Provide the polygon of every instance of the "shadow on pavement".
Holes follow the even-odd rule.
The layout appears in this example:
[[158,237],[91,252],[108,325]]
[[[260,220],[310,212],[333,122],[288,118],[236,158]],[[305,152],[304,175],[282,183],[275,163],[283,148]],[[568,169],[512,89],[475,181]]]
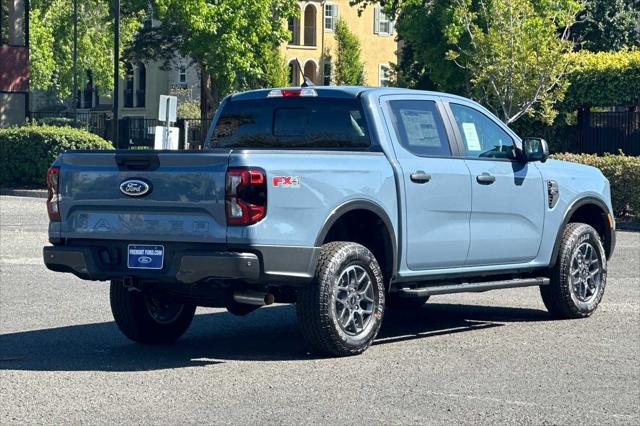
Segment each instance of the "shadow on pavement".
[[[307,351],[297,326],[294,305],[277,305],[269,308],[259,310],[245,317],[235,317],[226,312],[219,312],[197,315],[189,331],[174,346],[145,346],[131,343],[121,334],[113,322],[78,325],[0,335],[0,370],[67,371],[139,371],[201,366],[222,363],[226,360],[240,360],[269,361],[314,359]],[[542,310],[428,303],[423,308],[410,311],[388,311],[381,331],[374,345],[501,326],[509,322],[524,322],[549,320],[548,314]]]

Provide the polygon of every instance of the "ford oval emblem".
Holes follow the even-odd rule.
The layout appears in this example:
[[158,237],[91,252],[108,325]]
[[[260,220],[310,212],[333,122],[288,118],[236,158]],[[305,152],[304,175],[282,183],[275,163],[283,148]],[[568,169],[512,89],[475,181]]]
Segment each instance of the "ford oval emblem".
[[128,196],[135,197],[140,197],[148,194],[151,190],[151,185],[143,180],[139,179],[127,179],[120,184],[120,191],[124,194]]
[[138,258],[138,262],[142,264],[147,264],[152,262],[152,258],[151,258],[147,256],[141,256]]

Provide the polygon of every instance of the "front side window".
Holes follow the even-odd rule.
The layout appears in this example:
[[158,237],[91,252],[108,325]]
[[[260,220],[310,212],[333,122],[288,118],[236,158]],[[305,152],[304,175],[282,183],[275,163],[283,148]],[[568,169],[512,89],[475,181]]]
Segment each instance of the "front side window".
[[441,117],[434,101],[413,100],[389,101],[394,129],[401,145],[413,154],[421,156],[451,156],[449,143]]
[[215,127],[211,146],[230,148],[271,148],[275,149],[298,148],[367,148],[370,144],[366,121],[360,101],[356,99],[324,98],[271,98],[256,100],[232,100],[226,104]]
[[324,29],[327,31],[334,31],[335,29],[338,18],[338,7],[336,4],[328,3],[324,5]]
[[484,158],[493,158],[516,159],[513,140],[510,135],[497,124],[483,113],[470,107],[458,104],[451,103],[450,106],[462,139],[465,151],[465,156],[469,157]]

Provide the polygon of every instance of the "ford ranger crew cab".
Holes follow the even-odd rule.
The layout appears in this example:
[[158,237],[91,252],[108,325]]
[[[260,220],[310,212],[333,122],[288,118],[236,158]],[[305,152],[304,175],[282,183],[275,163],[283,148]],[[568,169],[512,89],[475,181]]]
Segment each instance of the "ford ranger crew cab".
[[539,138],[520,138],[490,112],[473,101],[448,94],[388,88],[340,87],[308,87],[259,90],[235,94],[224,99],[210,125],[204,150],[162,151],[70,151],[62,153],[48,171],[49,242],[43,251],[44,262],[50,270],[72,273],[85,280],[110,281],[110,303],[117,326],[129,338],[140,343],[171,343],[188,329],[197,306],[223,307],[240,316],[269,303],[295,303],[302,334],[316,353],[337,356],[361,353],[371,344],[381,327],[386,307],[406,309],[424,304],[431,295],[532,286],[538,286],[547,309],[554,318],[581,318],[593,314],[604,295],[608,259],[614,250],[615,238],[609,183],[597,168],[548,159],[547,143]]

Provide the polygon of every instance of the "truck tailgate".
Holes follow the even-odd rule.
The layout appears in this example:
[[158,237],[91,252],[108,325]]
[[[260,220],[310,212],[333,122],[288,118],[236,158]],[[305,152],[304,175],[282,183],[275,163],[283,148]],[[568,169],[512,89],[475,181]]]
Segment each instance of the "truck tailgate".
[[[65,152],[60,159],[60,209],[61,213],[60,238],[103,239],[138,241],[168,241],[218,243],[226,243],[225,196],[225,176],[229,155],[228,151],[205,152],[135,151]],[[122,183],[129,180],[138,180],[147,183],[150,189],[144,196],[131,196],[121,190]]]

